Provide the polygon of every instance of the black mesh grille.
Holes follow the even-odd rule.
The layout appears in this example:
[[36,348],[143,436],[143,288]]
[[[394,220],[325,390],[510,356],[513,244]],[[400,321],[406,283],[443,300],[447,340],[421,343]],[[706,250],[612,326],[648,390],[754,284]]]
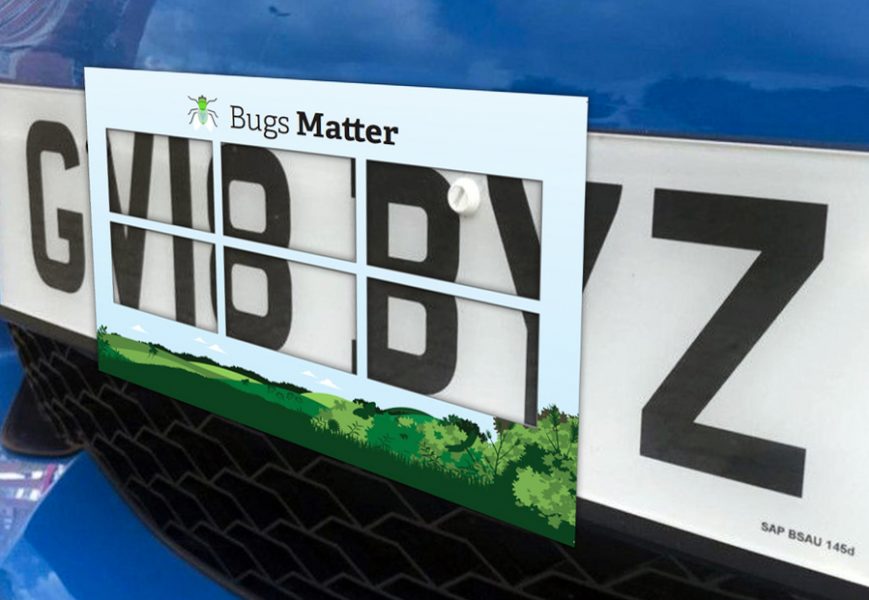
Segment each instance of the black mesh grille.
[[185,404],[100,373],[92,356],[14,326],[12,332],[37,399],[62,436],[87,448],[119,490],[161,537],[214,577],[241,593],[268,598],[509,598],[768,599],[810,598],[702,563],[666,555],[611,537],[596,529],[580,525],[576,550],[486,517],[430,495],[371,474],[301,447],[257,432]]

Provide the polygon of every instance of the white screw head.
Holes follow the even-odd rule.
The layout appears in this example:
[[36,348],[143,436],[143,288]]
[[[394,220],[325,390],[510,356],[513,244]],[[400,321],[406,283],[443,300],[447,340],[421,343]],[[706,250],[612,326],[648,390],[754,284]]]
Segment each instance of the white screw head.
[[481,194],[479,186],[476,181],[469,177],[460,177],[450,186],[447,199],[450,207],[459,215],[470,215],[476,212],[480,206],[481,198]]

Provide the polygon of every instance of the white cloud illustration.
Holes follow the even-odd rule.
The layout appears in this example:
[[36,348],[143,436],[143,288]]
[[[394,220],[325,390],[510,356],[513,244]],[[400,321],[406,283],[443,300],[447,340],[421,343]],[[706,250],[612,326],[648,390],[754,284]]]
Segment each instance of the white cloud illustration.
[[201,344],[207,344],[207,343],[202,337],[198,337],[193,340],[193,341]]
[[147,332],[139,323],[131,328],[134,331],[141,333],[147,333]]
[[314,373],[309,370],[307,370],[301,373],[303,374],[301,375],[313,378],[315,378],[317,377]]
[[208,349],[218,353],[225,354],[225,352],[220,346],[216,344],[213,344],[208,347]]
[[330,380],[331,379],[326,378],[318,382],[322,386],[331,388],[336,389],[341,389],[335,383]]

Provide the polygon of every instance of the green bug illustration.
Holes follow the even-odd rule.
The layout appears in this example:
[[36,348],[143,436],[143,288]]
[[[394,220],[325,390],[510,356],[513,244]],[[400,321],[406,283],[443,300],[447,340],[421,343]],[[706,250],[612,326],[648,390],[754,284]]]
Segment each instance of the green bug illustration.
[[203,94],[197,98],[187,97],[198,106],[189,110],[188,115],[191,115],[189,124],[193,125],[195,130],[204,125],[210,130],[217,125],[217,114],[212,109],[208,108],[208,105],[217,101],[217,98],[209,100]]

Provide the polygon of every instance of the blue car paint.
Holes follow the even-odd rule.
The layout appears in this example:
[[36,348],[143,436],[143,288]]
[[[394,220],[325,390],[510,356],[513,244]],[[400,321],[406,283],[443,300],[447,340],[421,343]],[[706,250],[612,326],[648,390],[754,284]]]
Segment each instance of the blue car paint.
[[[550,0],[545,2],[437,0],[373,0],[304,2],[292,0],[196,0],[82,1],[60,0],[24,0],[0,8],[0,78],[19,83],[81,88],[84,65],[98,66],[551,93],[588,94],[591,130],[869,148],[869,37],[865,34],[869,4],[861,0],[768,0],[731,0],[638,2],[629,0]],[[20,13],[28,6],[28,18],[10,18],[9,13]]]
[[[15,471],[28,472],[35,468],[63,467],[64,472],[30,510],[19,510],[11,515],[12,528],[0,527],[0,596],[3,600],[32,599],[63,600],[75,598],[104,599],[200,598],[233,598],[232,594],[201,573],[159,541],[117,493],[89,456],[83,453],[70,460],[42,460],[19,456],[0,449],[0,463],[4,472]],[[4,415],[22,380],[22,371],[4,323],[0,322],[0,414]],[[11,500],[0,497],[0,511],[11,504]]]
[[[83,453],[76,458],[35,512],[22,537],[0,566],[21,598],[151,599],[156,598],[234,598],[232,594],[196,570],[159,541],[115,492],[93,461]],[[41,594],[46,586],[55,596]]]
[[21,383],[23,375],[21,367],[18,361],[16,351],[6,324],[0,321],[0,416],[5,416],[10,401],[14,396],[18,389]]

